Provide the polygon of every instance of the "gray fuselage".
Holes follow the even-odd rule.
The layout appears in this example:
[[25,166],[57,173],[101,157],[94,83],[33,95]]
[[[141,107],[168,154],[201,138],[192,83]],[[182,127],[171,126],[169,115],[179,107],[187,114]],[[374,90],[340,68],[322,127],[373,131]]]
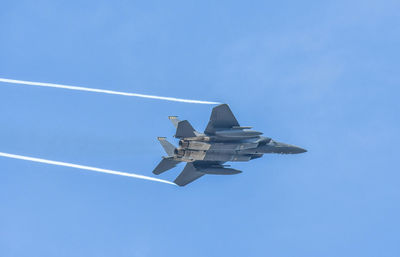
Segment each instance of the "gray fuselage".
[[307,152],[306,150],[299,147],[274,141],[270,138],[259,136],[263,133],[255,131],[238,129],[237,131],[231,130],[217,132],[213,135],[202,134],[198,134],[198,136],[189,138],[184,138],[179,141],[179,146],[175,151],[175,158],[179,159],[186,162],[200,161],[223,162],[234,161],[232,162],[248,161],[257,158],[262,157],[263,154],[269,153],[292,154]]
[[185,167],[178,177],[173,181],[180,186],[184,186],[206,174],[231,175],[241,173],[241,171],[231,168],[223,163],[230,162],[244,162],[259,158],[268,153],[289,154],[295,154],[307,152],[306,150],[296,146],[274,141],[270,138],[261,136],[263,133],[257,131],[251,130],[251,127],[242,127],[238,122],[227,104],[222,104],[213,108],[209,122],[203,134],[196,131],[187,120],[179,121],[176,116],[170,116],[169,118],[176,128],[176,132],[174,137],[179,139],[179,146],[177,147],[167,141],[165,137],[159,137],[158,139],[168,155],[167,157],[163,157],[161,161],[153,171],[154,174],[158,175],[177,166],[180,162],[186,162]]

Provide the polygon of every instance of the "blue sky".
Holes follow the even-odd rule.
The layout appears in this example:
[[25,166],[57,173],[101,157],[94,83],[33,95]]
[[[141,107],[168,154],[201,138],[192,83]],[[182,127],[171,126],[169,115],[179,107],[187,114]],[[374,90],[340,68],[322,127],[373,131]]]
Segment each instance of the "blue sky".
[[[399,256],[400,201],[398,152],[399,138],[399,93],[400,25],[398,1],[158,1],[7,1],[2,1],[0,12],[0,77],[43,82],[49,82],[148,94],[224,102],[228,103],[242,125],[251,126],[277,140],[301,146],[309,150],[306,154],[290,156],[272,155],[246,163],[234,163],[234,167],[245,172],[235,176],[207,176],[184,188],[122,177],[0,158],[0,256],[307,256]],[[0,84],[0,151],[149,175],[164,153],[156,140],[156,136],[167,136],[172,142],[174,131],[166,116],[174,114],[189,120],[199,131],[205,128],[212,106],[179,103],[54,89],[7,85]],[[184,166],[180,167],[160,177],[172,181]]]

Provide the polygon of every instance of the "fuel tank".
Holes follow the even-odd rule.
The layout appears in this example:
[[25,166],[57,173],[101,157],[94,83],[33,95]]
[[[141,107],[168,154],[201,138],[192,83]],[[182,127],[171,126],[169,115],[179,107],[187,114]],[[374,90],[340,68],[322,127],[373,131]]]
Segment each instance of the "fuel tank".
[[197,170],[201,172],[206,174],[223,175],[232,175],[241,173],[242,171],[230,168],[216,167],[209,167],[207,168],[197,168]]
[[215,134],[218,137],[228,138],[237,139],[241,139],[254,138],[259,136],[263,134],[264,133],[252,130],[246,130],[232,129],[230,130],[224,130],[216,131]]

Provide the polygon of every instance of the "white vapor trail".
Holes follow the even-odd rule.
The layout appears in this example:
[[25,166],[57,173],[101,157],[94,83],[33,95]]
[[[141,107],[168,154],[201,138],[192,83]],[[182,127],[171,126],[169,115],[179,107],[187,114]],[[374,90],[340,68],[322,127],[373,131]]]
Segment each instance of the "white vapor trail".
[[74,168],[93,171],[98,172],[110,174],[123,176],[136,178],[141,179],[148,180],[165,183],[169,184],[176,185],[175,183],[168,181],[151,177],[135,174],[111,170],[92,167],[80,165],[75,164],[49,160],[37,158],[25,156],[6,153],[0,152],[0,156],[10,158],[29,161],[48,164],[54,165]]
[[162,100],[180,102],[188,103],[203,104],[219,104],[219,102],[215,102],[196,100],[184,99],[171,97],[167,97],[150,95],[143,94],[133,93],[122,92],[109,90],[89,88],[85,87],[72,86],[59,84],[48,83],[36,82],[17,80],[12,79],[0,78],[0,82],[35,86],[47,87],[67,89],[71,90],[86,91],[90,92],[103,93],[117,95],[129,96],[146,98]]

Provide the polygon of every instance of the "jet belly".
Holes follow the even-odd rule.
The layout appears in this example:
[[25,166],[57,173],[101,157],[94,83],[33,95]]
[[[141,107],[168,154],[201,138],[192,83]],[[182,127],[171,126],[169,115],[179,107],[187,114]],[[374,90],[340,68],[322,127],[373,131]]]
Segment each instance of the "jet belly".
[[230,152],[212,151],[207,151],[205,156],[204,159],[206,161],[207,161],[226,162],[231,161],[234,154],[233,152],[229,153]]
[[230,143],[212,142],[194,141],[190,140],[180,140],[179,143],[180,148],[183,149],[202,151],[236,151],[248,149],[253,149],[258,147],[259,143],[257,142],[251,142],[246,141],[242,142],[230,142]]
[[179,142],[180,147],[176,150],[177,157],[189,162],[194,161],[215,161],[219,162],[238,161],[248,161],[253,157],[247,151],[253,152],[258,146],[258,142],[249,141],[247,140],[239,142],[222,143],[218,142],[212,142],[194,141],[183,139]]
[[248,161],[251,159],[251,155],[246,154],[242,154],[238,151],[207,151],[204,160],[207,161],[213,161],[230,162],[228,161],[237,162]]
[[241,150],[248,149],[256,148],[258,145],[258,143],[252,142],[240,142],[236,143],[213,143],[210,148],[210,150],[219,151],[224,151],[228,150],[235,151]]

